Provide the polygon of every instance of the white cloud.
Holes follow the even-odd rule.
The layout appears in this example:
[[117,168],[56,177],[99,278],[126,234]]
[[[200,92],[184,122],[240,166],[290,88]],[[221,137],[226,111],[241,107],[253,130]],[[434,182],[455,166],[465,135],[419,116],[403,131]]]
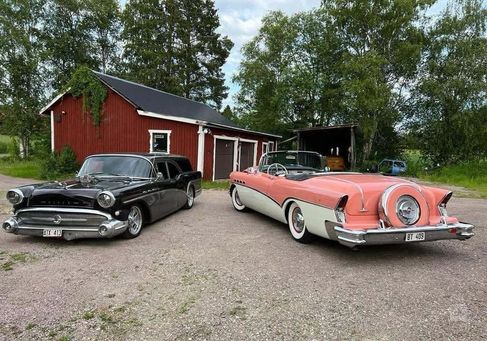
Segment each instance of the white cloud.
[[221,26],[218,33],[228,36],[235,44],[227,61],[223,68],[225,73],[226,80],[226,84],[230,89],[230,94],[224,105],[228,104],[232,105],[234,96],[238,90],[238,86],[232,83],[231,79],[236,72],[242,58],[240,51],[244,44],[251,40],[257,34],[260,27],[262,18],[270,11],[279,10],[287,14],[293,14],[297,12],[310,10],[319,6],[321,1],[319,0],[215,0],[215,4],[219,14]]

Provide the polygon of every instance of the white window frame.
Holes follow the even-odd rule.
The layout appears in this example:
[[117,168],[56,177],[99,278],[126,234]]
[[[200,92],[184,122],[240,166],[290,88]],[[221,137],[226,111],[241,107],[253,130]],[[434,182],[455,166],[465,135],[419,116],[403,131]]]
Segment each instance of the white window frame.
[[[256,166],[257,164],[257,158],[258,142],[257,140],[245,139],[239,139],[239,142],[241,142],[252,143],[254,144],[254,150],[253,161],[253,165],[251,166]],[[242,169],[240,168],[241,160],[241,148],[240,143],[239,144],[238,157],[238,170],[241,171]]]
[[274,147],[275,145],[274,141],[268,141],[268,151],[275,151]]
[[262,155],[268,152],[268,147],[269,149],[268,144],[269,146],[268,142],[263,142],[262,145]]
[[151,130],[148,130],[150,138],[149,139],[149,152],[151,153],[155,152],[153,150],[153,134],[166,134],[167,136],[167,153],[170,153],[170,144],[171,130],[155,130],[149,129]]
[[221,135],[214,135],[213,157],[213,169],[212,180],[215,181],[215,177],[216,151],[216,141],[217,139],[234,141],[233,164],[233,171],[237,171],[238,151],[239,145],[238,140],[240,140],[236,137],[232,137]]

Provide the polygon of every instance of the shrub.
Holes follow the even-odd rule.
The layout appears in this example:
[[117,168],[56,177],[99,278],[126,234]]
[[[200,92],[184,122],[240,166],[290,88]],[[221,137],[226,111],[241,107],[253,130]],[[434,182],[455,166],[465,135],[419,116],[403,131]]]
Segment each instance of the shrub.
[[41,169],[40,174],[41,178],[46,179],[53,179],[65,176],[70,175],[76,171],[80,167],[76,159],[76,155],[70,146],[64,146],[60,153],[51,153],[49,156],[45,158],[41,165]]

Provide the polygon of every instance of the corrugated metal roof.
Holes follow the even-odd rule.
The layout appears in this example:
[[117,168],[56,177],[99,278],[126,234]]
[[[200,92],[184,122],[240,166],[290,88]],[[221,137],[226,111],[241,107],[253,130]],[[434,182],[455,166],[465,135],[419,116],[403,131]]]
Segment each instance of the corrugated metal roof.
[[231,121],[212,108],[205,104],[152,88],[136,83],[94,71],[96,75],[101,81],[124,97],[138,108],[145,111],[159,114],[208,122],[235,128],[239,128],[236,124]]
[[358,124],[342,124],[340,125],[328,126],[324,126],[310,127],[306,128],[294,129],[293,132],[297,132],[316,131],[328,130],[337,129],[350,128],[354,128],[358,127]]

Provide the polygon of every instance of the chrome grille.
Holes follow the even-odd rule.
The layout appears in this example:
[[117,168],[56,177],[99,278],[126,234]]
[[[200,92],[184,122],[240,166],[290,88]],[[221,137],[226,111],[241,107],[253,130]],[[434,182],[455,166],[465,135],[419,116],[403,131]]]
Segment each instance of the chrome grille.
[[33,207],[74,207],[93,207],[93,200],[82,200],[71,198],[67,198],[60,196],[55,197],[53,196],[45,197],[47,196],[42,196],[38,198],[36,197],[30,199],[29,205]]
[[19,212],[17,215],[20,225],[29,226],[62,227],[69,227],[73,226],[82,227],[98,227],[103,222],[107,220],[107,218],[100,214],[96,214],[80,212],[67,212],[45,211],[27,211],[23,212]]

